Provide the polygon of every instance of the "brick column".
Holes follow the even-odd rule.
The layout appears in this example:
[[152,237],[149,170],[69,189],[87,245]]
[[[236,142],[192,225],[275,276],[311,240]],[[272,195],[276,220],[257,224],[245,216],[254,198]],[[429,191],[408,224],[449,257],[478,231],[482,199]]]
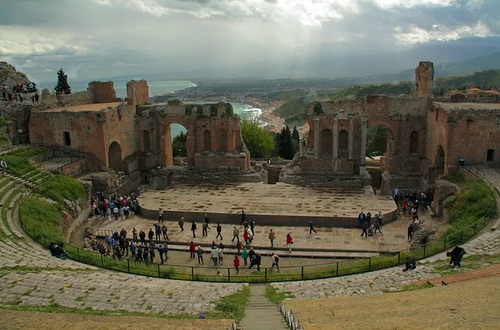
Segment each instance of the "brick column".
[[337,159],[338,157],[338,118],[334,118],[333,121],[333,151],[332,155],[333,159]]
[[319,158],[319,117],[315,117],[314,120],[314,157],[315,159]]
[[360,162],[361,166],[364,166],[365,164],[366,155],[367,139],[367,120],[368,120],[365,116],[363,119],[362,117],[361,136],[361,158]]
[[354,131],[353,124],[353,117],[351,116],[349,116],[349,123],[348,142],[348,159],[352,159],[353,157],[353,129]]

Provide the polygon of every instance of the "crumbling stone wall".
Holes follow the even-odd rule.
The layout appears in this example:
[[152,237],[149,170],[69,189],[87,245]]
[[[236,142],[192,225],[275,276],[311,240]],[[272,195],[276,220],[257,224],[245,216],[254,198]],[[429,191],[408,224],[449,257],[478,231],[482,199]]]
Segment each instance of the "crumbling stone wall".
[[128,82],[126,86],[127,90],[127,101],[129,105],[135,105],[133,106],[141,105],[149,103],[149,91],[146,80],[141,80],[137,81],[133,80]]
[[92,91],[93,99],[93,103],[103,103],[116,102],[117,100],[116,93],[114,89],[114,83],[110,81],[106,82],[101,82],[96,81],[88,83],[88,90]]
[[433,90],[434,68],[433,63],[428,61],[421,61],[415,72],[416,96],[419,97],[426,97],[433,98]]

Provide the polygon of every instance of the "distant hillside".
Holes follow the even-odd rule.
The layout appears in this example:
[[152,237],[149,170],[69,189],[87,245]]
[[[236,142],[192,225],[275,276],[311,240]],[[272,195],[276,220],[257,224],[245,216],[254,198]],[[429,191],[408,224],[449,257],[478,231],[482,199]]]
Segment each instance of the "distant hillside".
[[470,75],[447,77],[439,78],[435,80],[434,87],[434,95],[440,96],[444,94],[447,90],[464,89],[474,87],[479,88],[484,90],[488,90],[493,88],[496,89],[500,88],[500,68],[495,70],[489,70],[478,72],[473,73],[475,74]]
[[435,76],[438,77],[454,75],[459,75],[470,74],[474,72],[485,70],[494,69],[500,69],[500,51],[492,54],[483,56],[476,57],[461,61],[444,64],[437,64],[435,67]]
[[11,65],[6,62],[0,62],[0,86],[6,85],[9,87],[11,87],[19,83],[25,83],[30,81],[27,76],[27,75],[21,72],[16,71],[16,69]]

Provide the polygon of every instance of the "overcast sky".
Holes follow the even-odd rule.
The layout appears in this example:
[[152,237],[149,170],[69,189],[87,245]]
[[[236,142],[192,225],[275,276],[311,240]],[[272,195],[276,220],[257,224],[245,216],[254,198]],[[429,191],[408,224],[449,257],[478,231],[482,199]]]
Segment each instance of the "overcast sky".
[[396,69],[406,64],[407,54],[428,52],[434,61],[456,60],[499,50],[500,20],[500,1],[496,0],[127,0],[45,1],[0,0],[0,60],[9,62],[38,82],[56,80],[56,70],[63,67],[72,80],[86,80],[132,74],[169,73],[177,79],[184,74],[198,75],[220,73],[245,75],[245,73],[259,74],[263,77],[303,75],[315,75],[324,63],[336,62],[327,74],[345,74],[348,68],[359,67],[359,61],[369,58],[389,58]]

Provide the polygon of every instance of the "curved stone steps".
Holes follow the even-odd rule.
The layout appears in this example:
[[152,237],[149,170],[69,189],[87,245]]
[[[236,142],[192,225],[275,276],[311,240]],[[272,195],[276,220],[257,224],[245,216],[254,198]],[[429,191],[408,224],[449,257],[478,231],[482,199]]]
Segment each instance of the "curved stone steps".
[[16,223],[14,223],[14,214],[18,211],[20,207],[19,202],[23,196],[23,191],[19,191],[11,201],[7,213],[7,219],[6,219],[12,233],[19,238],[24,238],[25,235],[21,232]]
[[9,206],[10,206],[13,195],[17,191],[19,187],[16,185],[10,185],[8,189],[4,192],[0,201],[1,209],[0,208],[1,214],[0,229],[2,230],[5,235],[9,236],[9,237],[13,235],[12,230],[6,226],[9,224],[7,223],[7,219],[4,215],[4,210],[6,210],[8,214]]

